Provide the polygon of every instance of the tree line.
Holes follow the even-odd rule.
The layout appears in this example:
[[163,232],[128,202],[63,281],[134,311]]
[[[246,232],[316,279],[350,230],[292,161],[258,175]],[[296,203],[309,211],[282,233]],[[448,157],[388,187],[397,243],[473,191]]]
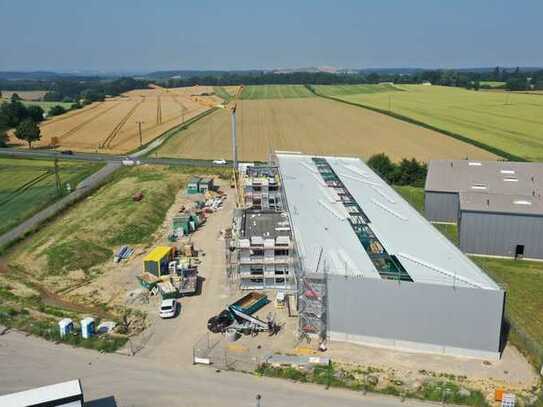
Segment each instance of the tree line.
[[389,157],[383,153],[382,153],[371,156],[367,162],[368,166],[372,169],[390,184],[403,186],[404,185],[419,187],[424,186],[427,173],[427,166],[426,164],[415,159],[416,158],[408,159],[404,158],[397,164],[391,161]]
[[17,94],[13,94],[11,98],[10,102],[5,102],[0,105],[0,146],[5,146],[7,142],[7,131],[12,128],[15,128],[15,135],[18,139],[23,140],[28,143],[31,149],[32,142],[40,140],[40,130],[38,124],[44,120],[44,111],[41,107],[36,105],[26,106],[21,102]]

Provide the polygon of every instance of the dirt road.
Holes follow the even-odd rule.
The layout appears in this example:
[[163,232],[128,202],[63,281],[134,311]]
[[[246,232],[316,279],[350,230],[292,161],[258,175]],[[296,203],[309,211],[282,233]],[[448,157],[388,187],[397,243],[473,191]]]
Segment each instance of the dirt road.
[[143,350],[135,357],[155,360],[166,363],[170,366],[186,366],[192,364],[192,347],[207,331],[207,320],[225,308],[231,301],[235,292],[230,291],[225,283],[225,263],[224,240],[219,239],[219,231],[231,226],[233,206],[234,202],[233,193],[229,193],[222,210],[218,211],[210,216],[205,224],[191,236],[191,240],[197,249],[202,252],[199,257],[202,262],[199,268],[199,275],[202,279],[201,293],[195,296],[180,298],[181,312],[175,319],[161,320],[158,316],[158,299],[154,299],[153,303],[155,307],[149,312],[153,322],[153,335]]

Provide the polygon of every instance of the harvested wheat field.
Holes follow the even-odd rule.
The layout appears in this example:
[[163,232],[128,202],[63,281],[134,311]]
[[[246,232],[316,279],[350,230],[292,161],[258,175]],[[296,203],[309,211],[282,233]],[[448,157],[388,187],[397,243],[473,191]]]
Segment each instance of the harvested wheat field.
[[[310,97],[301,99],[242,100],[238,102],[238,135],[240,160],[266,160],[270,152],[276,150],[300,151],[312,154],[351,155],[366,158],[377,153],[384,152],[395,160],[414,157],[421,160],[455,158],[495,159],[496,156],[486,151],[439,133],[398,120],[385,115],[357,107],[317,97]],[[174,136],[158,150],[157,155],[167,157],[186,157],[204,159],[231,158],[230,114],[226,111],[219,110],[190,126],[187,130],[181,131]]]
[[21,99],[29,101],[34,101],[41,100],[45,95],[48,91],[34,90],[30,91],[24,90],[17,90],[13,91],[3,90],[1,92],[3,98],[8,102],[13,94],[17,94]]
[[[35,147],[54,147],[79,151],[96,151],[121,154],[129,152],[140,146],[138,123],[141,122],[143,144],[148,143],[168,130],[222,102],[221,98],[211,95],[213,87],[195,86],[196,87],[165,89],[157,87],[151,89],[133,90],[122,95],[46,121],[40,125],[42,134],[40,142],[34,144]],[[23,145],[20,141],[11,136],[10,142]]]

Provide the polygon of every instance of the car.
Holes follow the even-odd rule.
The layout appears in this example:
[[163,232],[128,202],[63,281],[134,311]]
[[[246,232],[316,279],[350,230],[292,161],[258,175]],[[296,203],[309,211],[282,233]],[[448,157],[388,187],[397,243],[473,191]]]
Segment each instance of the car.
[[226,164],[226,160],[222,159],[220,160],[213,160],[213,164],[220,165],[224,165]]
[[75,153],[71,150],[64,150],[60,152],[62,153],[60,154],[68,155],[72,155]]
[[160,317],[164,319],[171,318],[175,317],[177,312],[178,304],[176,300],[174,299],[165,299],[167,300],[162,300],[160,306]]

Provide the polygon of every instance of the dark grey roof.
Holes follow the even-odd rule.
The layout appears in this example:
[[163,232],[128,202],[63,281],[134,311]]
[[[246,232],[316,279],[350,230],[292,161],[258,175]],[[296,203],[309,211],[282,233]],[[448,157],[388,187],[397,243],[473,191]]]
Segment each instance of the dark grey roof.
[[499,161],[446,160],[432,160],[429,164],[425,188],[426,192],[460,193],[460,210],[504,213],[529,214],[533,215],[538,214],[543,215],[543,204],[541,200],[543,193],[543,163],[530,163]]
[[533,197],[522,195],[500,194],[496,194],[477,192],[460,192],[460,209],[463,211],[471,211],[497,213],[523,214],[532,215],[543,216],[543,202],[541,195]]
[[291,232],[287,213],[282,212],[268,211],[257,211],[245,210],[242,219],[241,238],[248,238],[260,236],[264,239],[274,239],[279,236],[290,236]]
[[432,160],[429,164],[425,188],[426,191],[443,192],[481,192],[499,194],[507,194],[532,195],[534,190],[536,194],[543,192],[543,163],[527,163],[500,161],[447,160]]

